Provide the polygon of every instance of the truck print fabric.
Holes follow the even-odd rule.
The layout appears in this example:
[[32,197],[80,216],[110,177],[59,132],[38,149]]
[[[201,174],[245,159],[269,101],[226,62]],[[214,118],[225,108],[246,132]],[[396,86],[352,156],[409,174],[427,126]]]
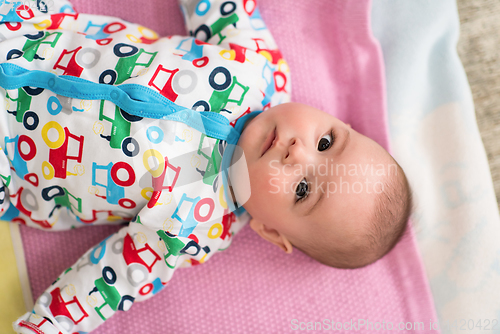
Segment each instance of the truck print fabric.
[[119,311],[128,310],[134,302],[147,299],[166,287],[176,268],[187,267],[205,262],[215,253],[228,247],[232,237],[245,223],[245,214],[239,217],[234,213],[222,169],[237,141],[241,125],[237,120],[291,99],[289,69],[265,25],[253,0],[224,1],[220,0],[180,1],[189,36],[160,37],[150,29],[115,18],[77,13],[69,3],[64,1],[9,2],[0,1],[0,219],[53,231],[98,224],[129,224],[93,248],[63,273],[37,300],[33,311],[16,321],[15,328],[20,333],[88,333]]

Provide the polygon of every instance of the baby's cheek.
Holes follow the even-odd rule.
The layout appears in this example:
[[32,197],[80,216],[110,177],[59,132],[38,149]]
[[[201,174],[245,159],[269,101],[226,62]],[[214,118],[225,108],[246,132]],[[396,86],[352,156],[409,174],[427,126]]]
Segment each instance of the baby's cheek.
[[281,197],[284,192],[282,179],[276,176],[270,176],[267,180],[266,184],[262,187],[265,192],[267,193],[267,197],[271,200],[277,200],[280,195]]
[[252,196],[257,193],[260,201],[269,201],[275,203],[280,200],[283,196],[284,189],[283,188],[283,176],[275,172],[271,171],[267,168],[263,168],[263,166],[257,166],[261,168],[253,168],[249,170],[250,174],[250,179],[252,192]]
[[272,169],[266,165],[264,166],[260,166],[252,172],[255,182],[256,186],[258,187],[260,191],[265,192],[270,195],[276,195],[281,191],[281,187],[283,176],[282,174]]

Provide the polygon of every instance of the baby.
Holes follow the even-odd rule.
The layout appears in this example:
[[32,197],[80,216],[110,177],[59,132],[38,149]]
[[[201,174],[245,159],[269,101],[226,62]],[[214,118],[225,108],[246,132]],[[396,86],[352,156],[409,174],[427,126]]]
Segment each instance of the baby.
[[[252,0],[228,1],[180,1],[191,37],[175,36],[160,38],[147,28],[109,17],[78,14],[66,1],[54,1],[51,14],[41,1],[35,10],[21,3],[4,3],[0,8],[4,24],[0,26],[0,99],[0,219],[50,230],[62,230],[86,225],[131,222],[91,250],[62,274],[38,299],[32,313],[27,313],[13,325],[19,333],[90,332],[119,310],[127,311],[134,302],[145,300],[166,287],[176,269],[203,263],[219,250],[227,249],[234,235],[247,222],[261,236],[290,254],[293,245],[324,264],[341,268],[357,268],[376,261],[392,248],[404,231],[411,206],[411,194],[403,171],[384,149],[331,115],[302,104],[290,103],[289,70]],[[73,315],[60,301],[74,301]]]
[[264,239],[278,246],[286,252],[291,254],[293,245],[323,264],[340,268],[355,268],[365,266],[380,258],[396,244],[404,232],[411,210],[411,193],[404,172],[391,156],[380,146],[372,140],[360,134],[338,119],[324,112],[302,104],[288,103],[271,108],[246,124],[238,144],[243,149],[250,178],[250,186],[240,185],[240,191],[247,191],[252,194],[244,206],[251,216],[250,227]]

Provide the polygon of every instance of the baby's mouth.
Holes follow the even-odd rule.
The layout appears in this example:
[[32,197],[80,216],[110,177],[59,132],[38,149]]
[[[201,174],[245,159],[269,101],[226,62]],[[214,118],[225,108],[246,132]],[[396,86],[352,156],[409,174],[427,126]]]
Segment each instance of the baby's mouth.
[[263,147],[262,148],[261,158],[271,147],[273,147],[276,141],[277,136],[276,135],[276,126],[271,133],[267,136],[269,137],[265,140]]

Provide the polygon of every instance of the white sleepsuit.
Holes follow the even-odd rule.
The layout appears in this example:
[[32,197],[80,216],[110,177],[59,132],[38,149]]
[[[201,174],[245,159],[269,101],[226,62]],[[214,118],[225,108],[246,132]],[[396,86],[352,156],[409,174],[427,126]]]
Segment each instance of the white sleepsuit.
[[245,220],[242,208],[235,208],[227,190],[227,168],[245,120],[262,110],[290,100],[290,84],[288,68],[263,22],[253,0],[182,0],[181,5],[191,37],[175,36],[160,38],[150,29],[112,17],[76,13],[68,2],[51,0],[49,8],[43,1],[8,2],[0,0],[0,181],[0,219],[49,230],[62,230],[86,225],[130,222],[128,226],[103,241],[62,274],[38,299],[32,313],[27,313],[15,323],[15,329],[22,333],[83,333],[92,331],[118,310],[128,310],[133,302],[148,299],[166,286],[176,268],[203,263],[216,252],[229,246],[232,235],[240,229]]

